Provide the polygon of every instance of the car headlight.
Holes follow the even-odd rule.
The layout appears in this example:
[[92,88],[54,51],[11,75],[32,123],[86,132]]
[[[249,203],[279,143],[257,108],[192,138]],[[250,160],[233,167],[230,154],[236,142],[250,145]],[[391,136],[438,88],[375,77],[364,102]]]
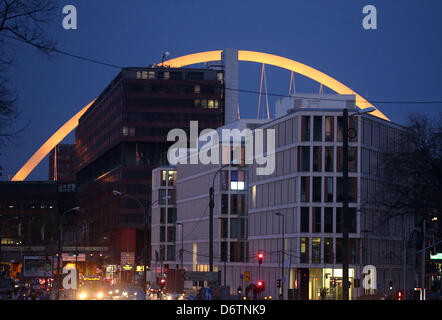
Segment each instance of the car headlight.
[[119,290],[117,289],[116,288],[115,293],[119,293]]
[[100,299],[104,298],[103,297],[103,293],[101,292],[100,292],[97,294],[97,298]]
[[81,292],[79,296],[81,300],[82,299],[83,300],[87,298],[87,293],[85,292]]
[[137,293],[137,292],[135,292],[134,294],[136,297]]
[[113,291],[109,291],[108,294],[111,295],[113,294]]
[[122,294],[123,296],[127,296],[127,292],[123,291]]

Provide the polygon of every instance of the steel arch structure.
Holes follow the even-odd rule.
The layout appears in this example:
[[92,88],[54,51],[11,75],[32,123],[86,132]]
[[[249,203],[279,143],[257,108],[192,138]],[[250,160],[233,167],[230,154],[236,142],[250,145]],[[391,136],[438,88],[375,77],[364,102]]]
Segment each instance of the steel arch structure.
[[[361,109],[372,107],[376,109],[370,114],[385,120],[390,121],[384,114],[371,104],[364,98],[351,89],[335,79],[322,72],[302,63],[283,57],[271,54],[253,51],[242,50],[238,50],[238,61],[254,62],[271,65],[292,71],[301,74],[326,86],[339,94],[356,95],[356,105]],[[14,176],[11,181],[23,181],[48,154],[59,143],[71,132],[78,126],[79,119],[89,108],[95,101],[95,99],[84,107],[53,134],[32,156]],[[196,53],[174,58],[157,65],[160,66],[168,66],[177,68],[200,63],[222,60],[222,50],[215,50]]]

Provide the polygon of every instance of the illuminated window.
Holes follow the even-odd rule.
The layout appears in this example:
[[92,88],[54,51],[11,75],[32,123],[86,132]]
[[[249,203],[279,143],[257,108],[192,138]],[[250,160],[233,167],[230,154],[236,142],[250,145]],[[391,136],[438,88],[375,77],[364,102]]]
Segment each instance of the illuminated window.
[[149,71],[148,74],[148,79],[155,79],[155,71]]
[[309,261],[309,238],[305,238],[303,236],[300,240],[300,263],[308,263]]
[[170,73],[168,72],[164,72],[164,79],[167,80],[170,78]]
[[201,92],[201,88],[200,85],[195,85],[194,88],[194,93],[199,94]]
[[168,186],[175,186],[176,184],[176,171],[168,171]]
[[243,171],[231,171],[231,176],[230,189],[233,190],[244,190],[245,188],[245,172]]
[[142,71],[142,79],[147,79],[148,75],[147,71]]
[[208,100],[208,108],[214,108],[214,100]]
[[317,264],[321,262],[321,238],[312,238],[312,263],[317,263]]
[[162,170],[161,173],[161,186],[166,186],[167,171],[166,170]]

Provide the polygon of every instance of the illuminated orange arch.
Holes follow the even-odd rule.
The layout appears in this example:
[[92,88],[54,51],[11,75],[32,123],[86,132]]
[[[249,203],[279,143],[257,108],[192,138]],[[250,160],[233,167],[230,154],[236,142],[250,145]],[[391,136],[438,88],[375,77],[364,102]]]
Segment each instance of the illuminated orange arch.
[[[329,76],[311,67],[293,60],[275,55],[252,51],[238,50],[238,60],[267,64],[286,69],[301,74],[318,82],[326,86],[339,94],[348,94],[356,96],[356,105],[362,109],[369,107],[377,109],[369,114],[388,121],[387,117],[365,99],[350,88]],[[48,139],[33,155],[15,175],[11,181],[23,181],[41,161],[48,155],[50,151],[68,135],[73,130],[77,127],[79,119],[93,103],[95,100],[86,106],[69,120]],[[172,59],[165,62],[162,64],[177,68],[194,64],[221,60],[222,50],[216,50],[191,54]]]

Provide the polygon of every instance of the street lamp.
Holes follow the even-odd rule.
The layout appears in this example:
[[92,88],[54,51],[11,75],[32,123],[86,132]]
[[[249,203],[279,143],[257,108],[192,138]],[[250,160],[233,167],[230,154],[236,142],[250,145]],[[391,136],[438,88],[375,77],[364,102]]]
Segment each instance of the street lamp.
[[[147,281],[146,277],[147,265],[147,238],[148,220],[147,207],[137,198],[130,195],[126,193],[123,193],[117,190],[113,190],[112,193],[114,196],[121,197],[126,197],[132,199],[136,201],[144,211],[144,229],[143,258],[143,274],[142,283],[144,295],[146,296],[146,285]],[[166,196],[161,198],[154,201],[149,207],[150,211],[154,204],[155,204],[161,200],[169,199],[172,197],[170,196]]]
[[[62,248],[61,243],[63,235],[63,219],[65,215],[66,214],[72,212],[78,212],[81,208],[77,206],[77,207],[72,208],[62,213],[60,217],[59,224],[59,233],[58,246],[57,267],[58,282],[57,291],[57,300],[61,299],[60,298],[60,288],[62,284],[61,278],[60,261],[60,257],[62,254]],[[76,272],[77,270],[77,264],[76,267]],[[78,281],[78,277],[77,275],[77,279]]]
[[233,159],[228,165],[222,166],[216,171],[213,177],[212,181],[212,185],[209,190],[209,271],[213,273],[213,218],[214,204],[215,206],[214,199],[214,189],[215,179],[218,173],[225,168],[233,165],[235,161]]
[[360,115],[375,111],[376,109],[373,107],[369,107],[364,109],[361,109],[349,116],[347,108],[343,109],[343,166],[342,189],[343,197],[342,201],[343,205],[343,236],[342,241],[343,245],[342,249],[343,261],[343,282],[342,286],[343,292],[343,300],[349,300],[349,276],[348,278],[349,262],[348,256],[349,252],[349,237],[348,239],[349,232],[348,209],[349,205],[348,194],[348,153],[349,145],[348,147],[349,140],[348,133],[348,122],[350,117],[356,115]]
[[283,300],[284,292],[284,264],[285,244],[285,234],[284,230],[285,222],[285,215],[281,213],[277,212],[276,212],[272,214],[274,214],[279,217],[282,218],[282,226],[281,230],[282,236],[282,243],[281,262],[281,277],[280,281],[281,285],[281,290],[280,299]]
[[177,222],[176,224],[181,226],[181,249],[180,251],[181,255],[180,253],[181,265],[181,270],[183,270],[183,257],[184,253],[183,244],[183,223]]

